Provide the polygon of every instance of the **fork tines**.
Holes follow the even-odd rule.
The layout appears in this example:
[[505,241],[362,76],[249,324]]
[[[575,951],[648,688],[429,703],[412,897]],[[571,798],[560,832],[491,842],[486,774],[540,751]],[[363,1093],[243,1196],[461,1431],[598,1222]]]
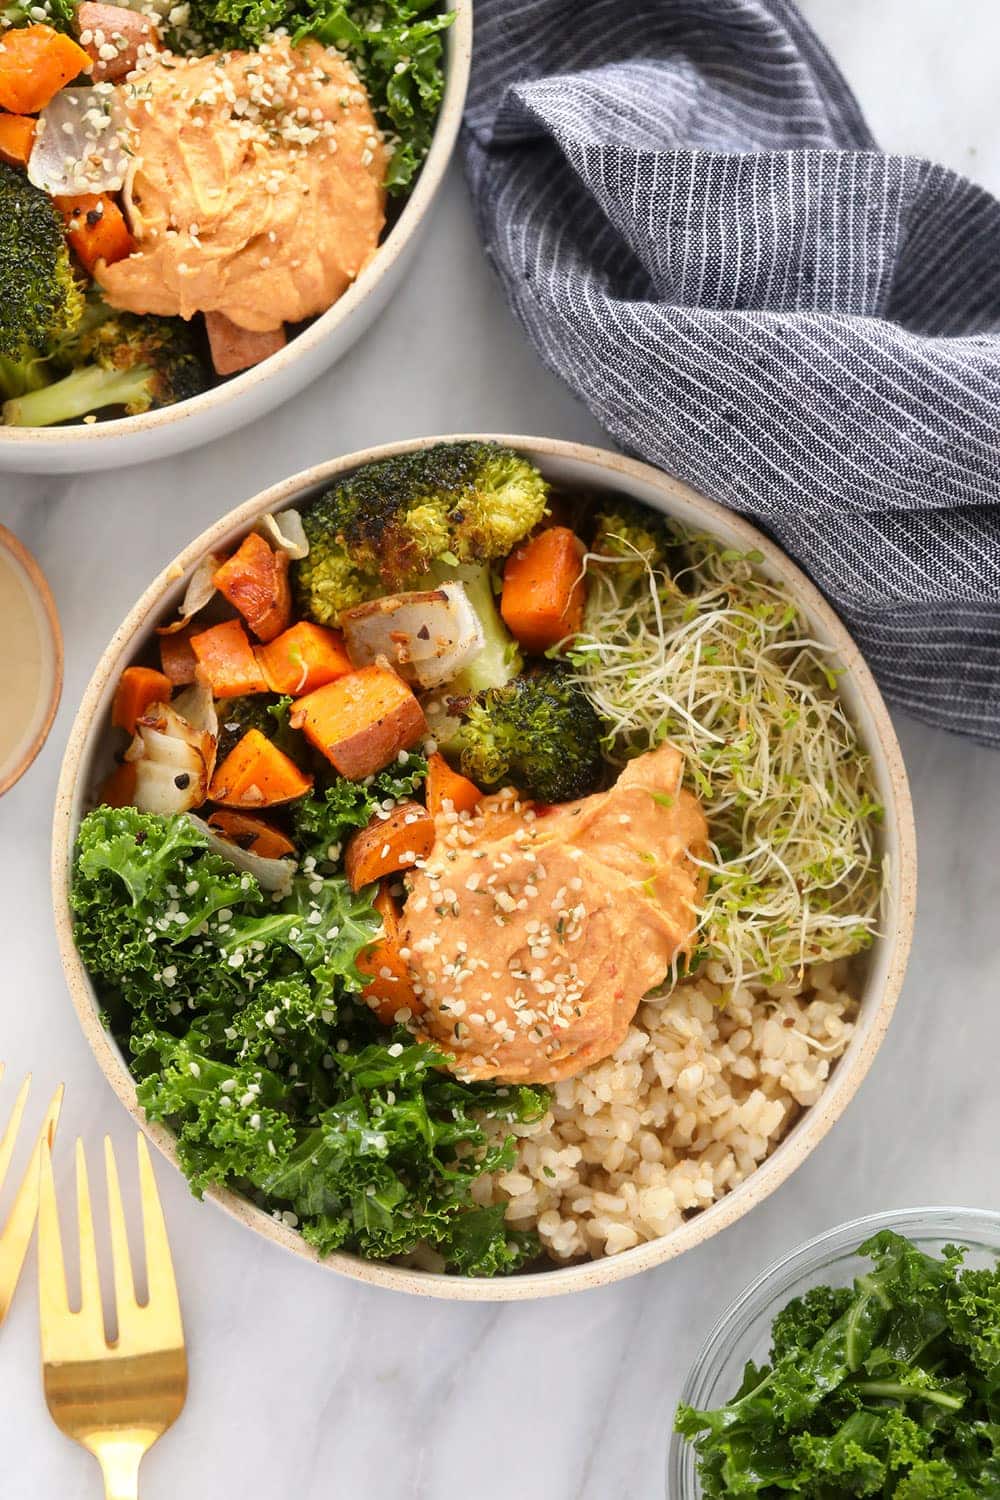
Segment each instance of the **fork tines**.
[[141,1304],[136,1296],[118,1173],[110,1140],[104,1140],[117,1336],[110,1342],[106,1333],[86,1159],[81,1140],[76,1142],[76,1187],[79,1252],[80,1304],[76,1312],[69,1305],[51,1154],[42,1149],[39,1206],[39,1302],[44,1388],[50,1414],[64,1434],[85,1446],[102,1463],[109,1495],[134,1495],[139,1462],[146,1451],[178,1417],[186,1396],[187,1368],[182,1321],[165,1225],[145,1139],[139,1134],[137,1144],[148,1297]]
[[[54,1139],[63,1096],[63,1086],[59,1085],[51,1098],[9,1213],[0,1233],[0,1325],[4,1322],[18,1282],[35,1222],[37,1209],[40,1156],[43,1144],[49,1148]],[[0,1190],[4,1184],[11,1162],[30,1091],[31,1079],[29,1074],[22,1083],[15,1099],[0,1141]],[[4,1065],[0,1062],[0,1082],[4,1075]]]

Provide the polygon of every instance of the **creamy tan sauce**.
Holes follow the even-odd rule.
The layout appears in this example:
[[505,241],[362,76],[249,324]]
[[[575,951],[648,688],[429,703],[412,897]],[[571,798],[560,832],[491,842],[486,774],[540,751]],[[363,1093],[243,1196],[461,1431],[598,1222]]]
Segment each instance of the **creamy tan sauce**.
[[124,207],[137,248],[123,260],[98,267],[98,279],[110,305],[135,312],[191,317],[197,312],[219,312],[240,328],[264,333],[324,312],[346,290],[376,250],[384,222],[386,153],[369,101],[355,73],[340,54],[310,41],[296,47],[279,37],[254,53],[230,53],[185,59],[165,52],[142,76],[141,85],[122,85],[131,163],[124,190]]
[[21,564],[0,545],[0,626],[4,641],[4,670],[0,677],[0,787],[17,767],[40,729],[50,701],[55,661],[51,635],[43,608]]
[[699,801],[681,785],[684,759],[674,747],[664,745],[631,761],[610,790],[539,812],[507,792],[484,800],[470,820],[443,820],[433,852],[413,878],[402,918],[402,949],[423,1008],[421,1025],[429,1038],[455,1059],[455,1071],[469,1078],[500,1078],[508,1082],[550,1082],[571,1076],[614,1052],[625,1036],[642,997],[664,981],[676,956],[690,949],[705,882],[696,858],[706,853],[707,827]]

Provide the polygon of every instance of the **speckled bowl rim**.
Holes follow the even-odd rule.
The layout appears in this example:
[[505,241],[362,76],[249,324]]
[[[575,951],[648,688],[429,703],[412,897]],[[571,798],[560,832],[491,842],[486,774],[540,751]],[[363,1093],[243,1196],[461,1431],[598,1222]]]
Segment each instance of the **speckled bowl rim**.
[[609,451],[553,439],[489,434],[423,438],[374,447],[315,466],[275,485],[230,512],[191,543],[150,585],[113,636],[86,690],[69,736],[57,791],[52,844],[52,888],[57,936],[65,975],[83,1031],[113,1091],[163,1154],[177,1166],[174,1138],[164,1127],[147,1121],[137,1103],[135,1085],[118,1050],[101,1023],[96,995],[73,942],[68,896],[72,849],[84,789],[80,783],[93,737],[106,732],[105,710],[120,669],[128,662],[136,633],[161,612],[165,596],[206,552],[233,540],[267,511],[280,510],[339,475],[373,461],[447,441],[480,436],[524,451],[541,463],[569,463],[591,470],[595,485],[656,491],[667,514],[679,503],[712,533],[722,533],[763,554],[763,566],[786,582],[807,611],[816,635],[834,647],[874,728],[865,745],[886,791],[885,829],[895,838],[897,858],[887,873],[895,916],[891,929],[877,940],[871,954],[888,951],[881,991],[872,994],[870,978],[861,1002],[868,1018],[816,1104],[806,1111],[772,1155],[736,1189],[668,1234],[613,1257],[495,1280],[448,1276],[370,1261],[339,1251],[323,1259],[297,1234],[245,1199],[227,1190],[212,1190],[206,1195],[246,1226],[289,1251],[365,1283],[412,1294],[475,1301],[511,1301],[585,1290],[607,1285],[671,1259],[735,1222],[775,1190],[813,1150],[848,1104],[868,1070],[887,1029],[903,979],[912,936],[916,895],[916,839],[907,776],[893,726],[876,684],[847,631],[814,586],[774,543],[746,522],[661,471]]
[[62,690],[64,662],[63,636],[57,609],[50,587],[37,561],[16,535],[0,523],[0,550],[9,553],[22,568],[42,608],[53,651],[53,671],[49,695],[44,714],[35,734],[12,769],[5,775],[0,771],[0,797],[12,788],[25,773],[39,754],[49,735],[58,707]]
[[422,225],[450,163],[461,126],[471,66],[473,23],[472,0],[449,0],[457,18],[446,34],[446,85],[428,153],[415,186],[397,220],[366,267],[336,303],[276,353],[250,369],[201,394],[170,406],[133,416],[94,423],[51,428],[0,428],[0,454],[5,446],[16,456],[17,447],[68,453],[77,445],[86,449],[140,433],[158,431],[184,421],[189,416],[220,410],[240,401],[254,388],[278,376],[336,333],[376,289]]

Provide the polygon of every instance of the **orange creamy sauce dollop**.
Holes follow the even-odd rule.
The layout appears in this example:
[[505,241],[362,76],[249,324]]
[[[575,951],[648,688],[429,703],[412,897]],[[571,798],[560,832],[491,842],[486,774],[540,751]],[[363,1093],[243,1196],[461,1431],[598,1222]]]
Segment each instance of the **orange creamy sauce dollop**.
[[624,1038],[642,997],[665,980],[677,955],[690,950],[705,882],[696,860],[707,852],[707,825],[698,799],[680,786],[684,760],[675,748],[665,745],[631,762],[610,790],[536,814],[511,791],[484,800],[476,817],[444,821],[434,850],[413,880],[400,925],[403,950],[423,1007],[420,1024],[427,1037],[455,1059],[454,1069],[464,1077],[545,1083],[567,1077],[611,1054]]
[[125,116],[124,139],[132,156],[122,201],[137,248],[127,259],[98,267],[98,279],[109,304],[132,312],[191,317],[198,312],[219,312],[241,327],[260,333],[319,314],[336,301],[374,253],[384,224],[386,154],[366,93],[343,55],[312,41],[296,47],[278,37],[255,53],[228,53],[188,59],[167,53],[117,90]]

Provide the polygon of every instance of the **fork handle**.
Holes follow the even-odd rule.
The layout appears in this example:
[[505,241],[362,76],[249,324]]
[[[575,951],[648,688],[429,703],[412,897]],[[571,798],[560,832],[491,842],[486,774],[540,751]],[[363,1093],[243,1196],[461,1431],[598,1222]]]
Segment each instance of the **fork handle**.
[[122,1444],[114,1447],[106,1446],[97,1454],[103,1473],[105,1489],[105,1500],[138,1500],[138,1470],[145,1448]]

